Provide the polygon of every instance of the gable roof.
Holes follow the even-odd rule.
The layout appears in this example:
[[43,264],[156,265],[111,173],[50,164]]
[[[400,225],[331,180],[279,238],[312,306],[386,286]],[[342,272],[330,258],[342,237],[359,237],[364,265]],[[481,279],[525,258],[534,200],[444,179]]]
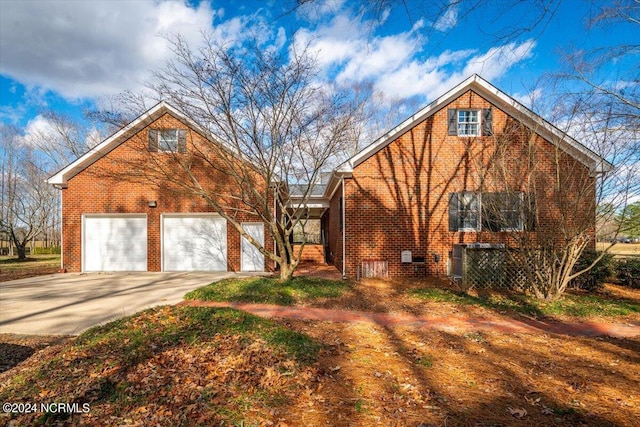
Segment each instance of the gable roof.
[[580,161],[594,173],[600,173],[607,172],[613,169],[613,165],[597,154],[499,89],[478,75],[474,74],[423,108],[363,149],[337,168],[336,172],[340,174],[349,173],[356,167],[397,139],[401,135],[434,114],[471,89],[492,104],[521,121],[532,128],[541,136]]
[[150,109],[100,143],[52,176],[48,178],[46,182],[57,187],[65,187],[69,179],[76,175],[89,166],[99,160],[143,128],[167,113],[188,124],[195,130],[199,132],[200,127],[190,119],[169,104],[164,101],[161,101]]

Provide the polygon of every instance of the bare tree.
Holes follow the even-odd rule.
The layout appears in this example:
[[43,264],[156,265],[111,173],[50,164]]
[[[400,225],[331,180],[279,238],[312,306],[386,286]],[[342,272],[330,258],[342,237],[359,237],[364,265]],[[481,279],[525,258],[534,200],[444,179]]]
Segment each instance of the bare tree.
[[510,260],[509,265],[516,265],[523,281],[514,283],[541,299],[554,300],[562,296],[572,280],[587,271],[573,271],[584,249],[595,247],[596,194],[607,178],[596,170],[606,165],[591,165],[580,162],[580,152],[572,149],[561,136],[553,139],[552,144],[545,142],[538,134],[536,127],[527,126],[518,120],[508,119],[504,131],[494,135],[495,149],[489,156],[478,199],[481,234],[480,239],[490,241],[497,233],[508,241],[507,250]]
[[45,183],[46,174],[39,163],[39,156],[32,147],[24,145],[19,139],[19,134],[16,128],[3,127],[0,131],[0,140],[2,157],[1,176],[1,183],[2,195],[0,201],[0,231],[6,233],[17,250],[18,259],[25,259],[27,245],[41,233],[45,230],[49,220],[56,212],[56,195],[50,186]]
[[[277,264],[282,281],[290,279],[300,260],[303,244],[294,253],[293,234],[296,225],[307,218],[306,205],[322,171],[347,147],[356,119],[353,102],[345,93],[319,83],[314,59],[305,51],[290,50],[288,54],[253,44],[219,46],[212,38],[204,37],[202,48],[194,50],[180,36],[170,38],[175,56],[163,69],[157,71],[148,86],[157,98],[165,100],[202,129],[207,138],[203,144],[182,155],[170,166],[159,163],[145,169],[145,178],[160,183],[170,182],[185,194],[197,195],[206,201],[211,209],[221,215],[268,259]],[[247,213],[264,223],[276,247],[260,243],[244,229],[240,216]],[[208,185],[200,170],[210,170],[222,174],[227,182],[224,186]]]

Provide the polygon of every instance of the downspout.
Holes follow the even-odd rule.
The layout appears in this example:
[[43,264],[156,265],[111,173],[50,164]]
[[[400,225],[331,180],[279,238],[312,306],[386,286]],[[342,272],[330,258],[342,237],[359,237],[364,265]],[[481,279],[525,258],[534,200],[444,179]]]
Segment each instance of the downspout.
[[343,279],[347,279],[346,272],[346,202],[345,195],[344,176],[341,177],[342,205],[342,226],[343,224],[342,231],[343,235],[342,236],[342,245],[343,265],[343,269],[342,273]]
[[65,272],[64,267],[64,251],[63,249],[64,245],[63,238],[64,240],[63,225],[63,192],[62,188],[59,188],[60,198],[59,210],[60,214],[60,252],[61,256],[60,267],[60,272]]
[[[277,186],[274,186],[273,195],[274,200],[273,201],[273,220],[275,223],[277,229],[277,220],[278,222],[277,213],[277,202],[276,198],[277,194]],[[276,239],[274,237],[274,254],[277,254],[278,252]],[[274,259],[273,264],[273,269],[275,273],[277,267],[277,263]]]

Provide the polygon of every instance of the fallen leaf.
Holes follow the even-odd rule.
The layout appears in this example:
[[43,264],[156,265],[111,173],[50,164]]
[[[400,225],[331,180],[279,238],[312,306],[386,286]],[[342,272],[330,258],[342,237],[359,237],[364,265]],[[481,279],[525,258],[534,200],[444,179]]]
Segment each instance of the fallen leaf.
[[548,407],[544,406],[541,412],[545,415],[553,415],[555,413],[554,410]]
[[527,415],[527,411],[523,408],[515,408],[508,407],[507,409],[511,415],[519,419],[521,419],[523,418]]

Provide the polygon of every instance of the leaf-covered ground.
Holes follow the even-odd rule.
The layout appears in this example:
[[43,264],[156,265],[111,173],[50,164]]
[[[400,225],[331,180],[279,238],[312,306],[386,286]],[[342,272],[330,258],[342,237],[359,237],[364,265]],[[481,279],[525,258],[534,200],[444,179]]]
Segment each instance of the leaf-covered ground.
[[0,256],[0,282],[15,280],[42,275],[58,273],[60,270],[60,255],[52,254],[54,255],[32,255],[23,260],[18,260],[17,257]]
[[[162,307],[88,331],[72,342],[56,344],[36,352],[30,359],[0,375],[0,401],[90,403],[90,412],[69,417],[59,414],[3,415],[0,424],[29,425],[150,425],[171,426],[216,425],[347,426],[356,425],[441,426],[485,426],[506,425],[529,426],[635,426],[640,418],[640,339],[584,338],[539,334],[511,334],[423,330],[413,327],[388,328],[382,325],[280,320],[269,321],[233,310],[183,307]],[[465,314],[481,315],[494,309],[447,302],[427,301],[412,294],[413,285],[370,280],[356,285],[333,301],[341,306],[376,311],[427,312],[432,315]],[[635,291],[624,295],[628,301],[637,299]],[[319,298],[316,304],[330,304],[330,300]]]

